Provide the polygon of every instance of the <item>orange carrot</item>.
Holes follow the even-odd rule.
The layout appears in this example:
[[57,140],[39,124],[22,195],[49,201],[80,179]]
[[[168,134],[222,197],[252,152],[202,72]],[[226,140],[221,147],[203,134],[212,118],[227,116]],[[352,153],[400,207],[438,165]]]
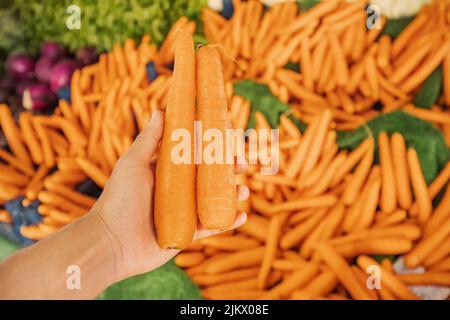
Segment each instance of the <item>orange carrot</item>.
[[[156,171],[155,204],[155,223],[158,242],[162,248],[184,248],[188,246],[194,236],[197,219],[195,193],[196,170],[193,159],[194,152],[193,146],[195,111],[195,58],[193,41],[192,37],[180,31],[176,34],[175,68],[166,111],[164,135],[162,139]],[[181,128],[190,133],[190,151],[187,163],[174,164],[171,156],[173,148],[177,143],[171,139],[173,133]],[[179,194],[178,200],[174,202],[171,195],[174,191]]]
[[[232,225],[234,221],[236,213],[236,187],[234,181],[234,165],[225,163],[226,160],[222,153],[220,163],[207,163],[208,159],[203,159],[203,162],[199,164],[197,175],[197,202],[199,218],[202,225],[209,229],[225,229]],[[211,47],[201,47],[197,54],[197,83],[198,105],[198,118],[202,123],[202,130],[207,130],[211,128],[218,130],[222,133],[224,137],[227,126],[227,102],[224,87],[222,69],[219,55],[215,48]],[[204,154],[206,146],[202,150],[202,155]]]
[[412,196],[410,186],[410,181],[409,172],[407,164],[406,147],[405,141],[402,135],[398,133],[394,133],[391,138],[391,142],[392,158],[393,162],[394,172],[396,183],[396,189],[398,197],[398,203],[401,208],[405,209],[409,209],[412,203]]
[[450,233],[450,219],[447,219],[442,225],[438,227],[436,231],[430,235],[424,238],[415,246],[413,250],[404,257],[406,265],[410,268],[414,268],[418,266],[445,240]]
[[219,274],[208,274],[194,275],[191,280],[198,285],[203,286],[207,286],[219,284],[223,284],[227,283],[256,277],[259,271],[259,268],[248,268]]
[[407,156],[409,168],[414,194],[417,200],[419,209],[419,220],[422,224],[428,221],[430,217],[432,210],[432,206],[431,199],[428,193],[426,182],[424,178],[419,159],[416,151],[412,147],[408,151]]
[[450,286],[450,272],[427,272],[422,274],[404,274],[398,275],[399,279],[408,285],[416,286],[417,285],[421,286],[425,285],[432,286],[443,286],[447,287]]
[[321,244],[316,247],[316,249],[321,258],[330,268],[339,280],[339,281],[348,291],[353,298],[358,300],[362,299],[366,300],[370,299],[370,297],[354,276],[348,264],[343,257],[338,254],[330,245],[326,244]]
[[33,121],[34,128],[39,139],[42,147],[42,151],[44,159],[44,162],[47,167],[50,168],[54,167],[56,163],[55,159],[49,138],[41,123],[38,121]]
[[87,176],[93,180],[99,187],[103,188],[105,185],[108,178],[95,164],[88,160],[80,157],[79,157],[75,159],[77,163],[81,169],[85,174]]
[[377,238],[373,239],[363,240],[347,244],[340,245],[335,247],[336,252],[337,252],[344,257],[348,258],[357,256],[361,254],[376,255],[396,255],[403,254],[409,252],[412,248],[412,242],[406,239],[396,238]]
[[205,260],[205,256],[201,253],[197,252],[192,253],[190,252],[182,252],[175,257],[175,264],[180,267],[192,267],[198,265]]
[[21,134],[16,126],[10,110],[5,104],[0,104],[0,125],[10,148],[16,157],[22,161],[26,166],[31,167],[32,163],[27,150],[22,142],[21,138]]
[[32,117],[31,113],[27,112],[22,112],[19,117],[20,128],[23,134],[24,141],[30,152],[31,157],[34,163],[39,164],[43,162],[44,158],[40,145],[32,126]]
[[447,105],[450,105],[450,52],[449,52],[444,60],[443,68],[444,92],[445,101]]
[[353,176],[347,185],[344,192],[343,197],[344,202],[347,206],[353,204],[356,200],[360,189],[363,185],[369,173],[370,168],[373,162],[374,155],[373,153],[373,149],[370,149],[366,154],[357,167]]
[[378,267],[381,272],[380,276],[381,280],[382,286],[386,286],[389,290],[391,292],[396,296],[401,299],[410,300],[414,300],[418,299],[416,295],[409,290],[402,282],[399,278],[392,274],[384,267],[379,264],[373,259],[367,256],[362,255],[357,258],[357,263],[361,269],[366,270],[372,266]]
[[258,265],[262,262],[264,254],[265,249],[262,247],[254,249],[241,251],[229,254],[225,256],[210,263],[206,268],[206,272],[210,274],[216,274],[234,270],[245,267],[249,267]]
[[396,209],[397,199],[397,190],[395,178],[394,169],[391,146],[388,135],[384,132],[379,134],[378,140],[380,156],[381,170],[382,182],[381,195],[381,199],[380,203],[382,211],[386,213],[391,213]]

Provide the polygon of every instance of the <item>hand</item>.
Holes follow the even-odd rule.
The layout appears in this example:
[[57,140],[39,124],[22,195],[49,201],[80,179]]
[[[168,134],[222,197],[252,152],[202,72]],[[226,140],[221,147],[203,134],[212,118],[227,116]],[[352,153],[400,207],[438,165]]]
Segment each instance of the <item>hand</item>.
[[[113,253],[117,268],[115,277],[117,281],[133,275],[150,271],[162,265],[174,257],[180,250],[161,249],[157,242],[153,222],[153,194],[155,182],[155,168],[151,161],[157,150],[158,144],[162,136],[164,123],[162,111],[153,112],[151,123],[139,135],[128,151],[119,159],[107,184],[101,196],[92,210],[92,215],[96,215],[110,240]],[[219,233],[219,231],[206,230],[199,225],[194,239],[204,238]],[[238,186],[238,201],[246,200],[250,194],[246,186]],[[239,213],[231,229],[237,228],[246,221],[246,213]],[[237,173],[244,168],[237,168]]]

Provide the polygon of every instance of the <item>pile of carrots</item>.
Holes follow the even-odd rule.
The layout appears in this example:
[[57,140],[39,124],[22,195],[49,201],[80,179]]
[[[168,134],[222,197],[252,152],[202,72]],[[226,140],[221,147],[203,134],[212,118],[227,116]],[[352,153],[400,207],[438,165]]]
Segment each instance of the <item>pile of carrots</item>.
[[[371,136],[352,151],[340,150],[336,142],[336,130],[352,130],[381,114],[399,109],[437,125],[450,145],[450,113],[445,105],[450,106],[450,2],[435,1],[425,7],[396,39],[381,34],[381,29],[366,30],[364,6],[368,1],[324,1],[303,13],[294,2],[278,4],[265,11],[258,0],[235,1],[233,18],[227,20],[208,8],[204,9],[202,19],[208,43],[221,53],[226,103],[233,128],[247,128],[252,107],[250,102],[233,93],[233,84],[238,80],[251,79],[268,85],[274,95],[291,106],[290,114],[309,125],[303,134],[286,114],[280,118],[280,172],[274,176],[260,175],[260,164],[250,166],[247,173],[235,176],[236,184],[247,185],[251,191],[250,200],[238,204],[237,211],[247,211],[248,221],[237,230],[192,243],[174,261],[188,273],[207,299],[419,299],[408,285],[450,286],[450,188],[445,189],[450,179],[450,162],[446,165],[431,184],[427,185],[415,150],[407,146],[401,134]],[[193,72],[201,74],[199,61],[180,72],[192,79],[183,87],[170,66],[175,58],[179,29],[190,36],[195,33],[196,25],[183,16],[176,23],[159,49],[145,35],[139,45],[130,40],[100,56],[99,62],[76,71],[71,81],[71,104],[62,100],[52,116],[36,116],[24,111],[16,123],[7,106],[0,104],[0,125],[10,150],[0,150],[0,205],[21,195],[25,206],[39,201],[38,211],[43,218],[40,224],[20,227],[22,235],[38,241],[89,212],[96,199],[75,190],[77,186],[88,178],[103,188],[115,163],[145,126],[153,110],[172,110],[174,128],[180,127],[176,114],[178,100],[171,88],[188,88],[200,96],[199,80],[192,80]],[[439,64],[443,64],[444,83],[443,96],[430,110],[415,107],[411,102],[420,87]],[[375,261],[372,255],[401,255],[407,268],[424,267],[423,273],[401,274],[395,270],[390,259]],[[376,265],[381,271],[381,288],[374,290],[367,289],[367,268]],[[262,113],[255,112],[256,129],[269,129],[270,125]],[[158,77],[148,82],[146,65],[153,61]],[[0,222],[12,222],[7,210],[0,210]],[[292,71],[284,66],[288,63],[299,64],[301,72]],[[378,146],[380,163],[375,160],[374,150]],[[436,205],[436,199],[442,190],[445,194]],[[185,247],[190,230],[179,247]],[[191,211],[190,216],[196,218],[197,210]],[[378,101],[383,108],[372,108]],[[210,78],[217,80],[221,71]],[[196,117],[204,117],[198,109]],[[158,225],[170,226],[170,221]],[[164,229],[173,235],[175,230]]]
[[[204,296],[211,299],[413,299],[419,298],[406,286],[412,284],[450,286],[450,188],[446,191],[439,205],[433,209],[432,201],[446,186],[450,177],[450,162],[430,185],[426,185],[416,151],[407,147],[403,135],[396,133],[390,137],[385,133],[367,139],[352,151],[338,150],[335,131],[331,129],[332,113],[327,110],[315,117],[303,135],[287,117],[282,117],[280,127],[280,172],[274,176],[260,175],[258,165],[251,166],[247,175],[237,178],[249,186],[252,194],[248,203],[239,209],[250,212],[247,223],[235,231],[209,239],[197,241],[175,259],[201,288]],[[370,255],[403,255],[407,268],[426,267],[426,273],[410,275],[396,275],[390,260],[385,258],[380,265]],[[381,290],[368,290],[366,283],[369,276],[366,271],[371,264],[381,268]],[[267,128],[268,124],[263,115],[256,113],[257,128]],[[379,148],[380,164],[375,164],[374,151],[375,142]]]
[[[443,61],[445,82],[443,103],[450,104],[450,41],[449,37],[450,21],[448,14],[450,7],[449,1],[436,1],[426,6],[395,40],[381,33],[387,21],[382,17],[374,29],[366,29],[367,12],[365,8],[367,0],[351,1],[322,1],[306,12],[299,12],[296,1],[289,1],[272,6],[266,13],[260,1],[235,1],[235,12],[231,20],[226,20],[213,10],[204,9],[201,17],[209,44],[217,44],[223,48],[225,80],[232,82],[239,79],[255,79],[268,85],[274,94],[282,101],[291,104],[293,115],[310,124],[314,116],[326,109],[333,111],[335,129],[353,130],[381,113],[371,108],[375,103],[382,102],[382,113],[402,109],[418,117],[437,123],[445,133],[450,142],[450,117],[441,107],[435,106],[432,111],[415,108],[410,104],[418,88]],[[299,65],[300,73],[284,68],[287,63]]]

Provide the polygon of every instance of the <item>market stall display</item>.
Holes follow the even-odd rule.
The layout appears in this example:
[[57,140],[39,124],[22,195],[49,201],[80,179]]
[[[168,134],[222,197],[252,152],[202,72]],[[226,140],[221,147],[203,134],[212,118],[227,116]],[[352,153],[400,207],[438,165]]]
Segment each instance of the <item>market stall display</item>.
[[[386,18],[381,17],[380,27],[367,28],[366,1],[345,2],[323,1],[304,11],[293,1],[266,8],[258,1],[234,1],[234,13],[229,19],[208,8],[202,9],[201,18],[207,43],[221,54],[229,116],[233,128],[280,129],[280,171],[275,175],[260,175],[261,163],[251,165],[247,173],[238,175],[237,181],[248,186],[251,192],[249,202],[239,204],[238,210],[249,214],[247,223],[235,231],[193,243],[174,259],[198,285],[206,299],[407,299],[428,298],[412,292],[408,285],[430,285],[449,287],[450,190],[447,186],[450,176],[450,40],[448,36],[450,2],[435,1],[425,6],[395,38],[385,33]],[[0,211],[0,222],[13,226],[11,233],[17,238],[39,240],[87,213],[119,158],[148,121],[153,110],[165,108],[172,77],[175,35],[178,29],[194,36],[197,24],[184,16],[176,22],[159,49],[145,35],[138,45],[131,38],[100,55],[99,61],[76,70],[70,80],[71,101],[60,100],[53,115],[34,115],[24,111],[15,122],[8,105],[0,105],[0,125],[8,147],[1,150],[0,200],[5,208]],[[378,266],[381,271],[382,290],[371,290],[366,287],[367,266]],[[422,268],[420,274],[401,274],[391,261],[392,256],[402,256],[407,268]]]

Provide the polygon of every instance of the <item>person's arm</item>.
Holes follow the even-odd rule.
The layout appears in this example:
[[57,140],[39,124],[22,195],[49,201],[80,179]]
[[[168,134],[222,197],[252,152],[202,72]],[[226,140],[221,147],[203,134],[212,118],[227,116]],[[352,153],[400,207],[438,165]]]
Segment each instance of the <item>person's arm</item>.
[[[0,264],[0,299],[83,299],[94,298],[111,284],[131,276],[153,270],[167,262],[180,251],[161,249],[157,242],[152,219],[153,203],[154,173],[151,161],[156,151],[163,132],[163,117],[161,112],[154,112],[150,125],[144,129],[130,148],[119,160],[100,198],[86,216],[30,247],[19,251]],[[219,233],[217,231],[205,230],[199,226],[195,238],[199,239]],[[245,212],[237,216],[233,229],[244,223],[246,218]],[[241,201],[248,197],[248,188],[239,187],[238,196]],[[80,272],[80,289],[72,288],[76,286],[77,266]]]
[[[106,288],[118,280],[119,271],[116,267],[120,266],[118,257],[119,247],[117,241],[109,236],[99,214],[93,212],[82,218],[61,231],[42,240],[30,247],[19,251],[7,259],[0,266],[0,299],[88,299],[94,298]],[[80,281],[78,286],[77,279],[78,275]]]

